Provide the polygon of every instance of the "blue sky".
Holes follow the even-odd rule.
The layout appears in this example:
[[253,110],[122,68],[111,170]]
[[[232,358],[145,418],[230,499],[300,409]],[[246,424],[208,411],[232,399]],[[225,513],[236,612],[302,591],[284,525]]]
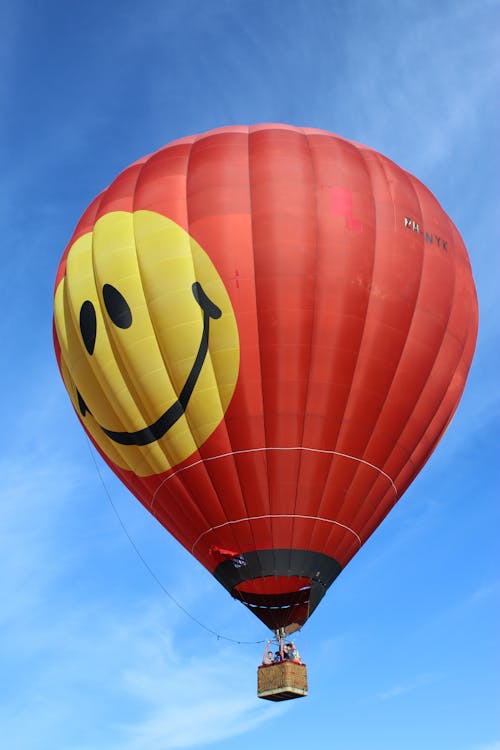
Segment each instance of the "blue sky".
[[[173,748],[246,749],[281,744],[347,750],[500,750],[499,696],[499,386],[498,120],[500,3],[496,0],[380,0],[221,0],[74,2],[1,0],[0,93],[2,272],[0,335],[3,342],[0,535],[0,722],[3,746],[17,750],[169,750]],[[460,409],[435,454],[394,511],[342,574],[297,640],[309,667],[310,697],[279,706],[255,698],[255,671],[263,647],[214,639],[172,603],[143,566],[113,513],[108,493],[142,555],[165,587],[205,626],[238,641],[260,641],[267,631],[172,540],[124,489],[91,452],[60,381],[51,342],[52,289],[59,258],[81,213],[96,194],[132,161],[176,138],[226,124],[275,121],[324,128],[378,149],[425,182],[458,226],[469,250],[479,295],[480,329],[476,355]]]

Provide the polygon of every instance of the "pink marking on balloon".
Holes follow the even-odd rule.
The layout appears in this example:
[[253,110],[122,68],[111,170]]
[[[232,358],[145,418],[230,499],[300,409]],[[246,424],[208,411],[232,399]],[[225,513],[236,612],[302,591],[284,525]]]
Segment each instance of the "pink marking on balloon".
[[344,216],[345,220],[345,225],[347,229],[358,232],[363,231],[363,223],[361,220],[354,217],[353,200],[353,195],[351,191],[343,188],[335,187],[330,188],[332,212],[336,215]]

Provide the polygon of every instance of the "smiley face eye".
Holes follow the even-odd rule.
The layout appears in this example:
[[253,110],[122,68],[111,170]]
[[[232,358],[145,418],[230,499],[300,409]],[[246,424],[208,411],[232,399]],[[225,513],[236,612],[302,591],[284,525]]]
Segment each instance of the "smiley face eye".
[[123,296],[116,288],[109,284],[105,284],[103,288],[103,299],[108,314],[112,322],[119,328],[125,329],[131,326],[132,320],[132,315],[130,307]]
[[79,319],[81,335],[86,349],[90,356],[92,355],[94,350],[96,337],[96,326],[97,326],[95,309],[91,301],[87,300],[81,306]]

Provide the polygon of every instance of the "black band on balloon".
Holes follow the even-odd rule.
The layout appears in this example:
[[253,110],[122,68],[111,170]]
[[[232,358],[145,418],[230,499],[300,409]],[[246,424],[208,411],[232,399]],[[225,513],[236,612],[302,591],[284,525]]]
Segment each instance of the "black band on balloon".
[[[215,578],[230,592],[233,597],[241,600],[256,614],[267,623],[267,618],[264,618],[264,610],[286,609],[288,600],[291,607],[307,603],[307,618],[315,609],[332,583],[342,570],[340,563],[333,558],[322,553],[297,549],[272,549],[246,552],[233,559],[226,560],[218,565],[214,572]],[[303,595],[299,592],[279,595],[263,595],[252,593],[240,592],[235,588],[246,581],[270,576],[283,577],[295,576],[310,579],[310,588]]]
[[335,559],[322,553],[307,550],[293,549],[271,549],[250,551],[240,554],[236,560],[241,561],[235,564],[235,560],[231,559],[226,560],[219,564],[213,573],[216,579],[229,591],[243,582],[257,578],[272,576],[295,576],[307,578],[318,583],[326,589],[330,586],[341,571],[342,567]]

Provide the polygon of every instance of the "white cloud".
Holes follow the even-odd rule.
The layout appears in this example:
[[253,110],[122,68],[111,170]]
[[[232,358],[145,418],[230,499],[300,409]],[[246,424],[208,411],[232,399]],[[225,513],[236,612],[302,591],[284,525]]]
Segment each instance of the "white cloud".
[[422,674],[409,681],[396,684],[389,688],[378,693],[376,697],[382,701],[390,700],[420,689],[436,681],[437,677],[435,675],[427,674]]
[[472,605],[480,604],[492,598],[497,598],[500,592],[500,580],[495,580],[491,582],[483,585],[473,592],[468,601]]
[[148,701],[149,707],[146,718],[134,724],[122,726],[124,737],[117,746],[122,750],[162,750],[198,746],[243,733],[282,712],[274,706],[263,705],[255,696],[255,663],[246,658],[242,660],[235,651],[218,649],[196,658],[179,659],[166,656],[156,661],[156,668],[151,663],[146,676],[143,671],[129,671],[125,676],[128,689],[139,698]]
[[[132,576],[142,576],[139,563],[129,551],[104,499],[92,497],[98,479],[85,477],[88,455],[72,464],[70,445],[64,457],[56,446],[61,421],[48,387],[41,400],[33,389],[33,403],[45,404],[37,409],[28,404],[18,419],[30,425],[31,443],[23,446],[24,437],[15,436],[1,458],[2,500],[0,507],[0,569],[3,580],[0,619],[0,719],[3,746],[24,750],[162,750],[198,746],[247,731],[284,711],[256,699],[255,672],[261,646],[256,646],[253,654],[219,641],[191,626],[184,616],[155,589],[148,599],[143,590],[150,591],[149,582],[137,591]],[[108,569],[121,542],[127,551],[118,577]],[[187,585],[184,596],[174,593],[189,608],[197,606],[200,592]]]
[[[152,604],[143,603],[132,612],[116,608],[111,611],[84,601],[78,611],[67,613],[56,623],[49,623],[49,612],[36,611],[41,618],[37,631],[33,628],[28,636],[37,643],[27,643],[31,659],[19,662],[20,668],[29,668],[29,678],[16,685],[15,697],[5,696],[0,715],[5,746],[23,750],[152,750],[197,747],[246,732],[283,712],[283,708],[265,704],[257,699],[255,692],[255,661],[234,648],[213,646],[213,642],[201,638],[185,653],[187,644],[181,631],[168,630],[164,625],[165,609]],[[13,648],[18,649],[23,645],[17,642]]]
[[[425,180],[426,176],[454,157],[464,132],[473,132],[483,115],[485,106],[494,101],[499,72],[494,53],[496,40],[487,31],[488,16],[478,13],[477,2],[463,2],[422,10],[420,3],[401,3],[395,13],[391,2],[377,5],[378,16],[376,23],[384,24],[385,45],[381,45],[381,36],[371,24],[360,25],[360,43],[349,46],[346,64],[350,74],[347,79],[351,88],[347,95],[355,100],[361,139],[381,150]],[[370,61],[363,75],[359,75],[361,45],[365,62]],[[488,9],[486,3],[482,9],[485,15]],[[406,14],[406,23],[400,24]]]

